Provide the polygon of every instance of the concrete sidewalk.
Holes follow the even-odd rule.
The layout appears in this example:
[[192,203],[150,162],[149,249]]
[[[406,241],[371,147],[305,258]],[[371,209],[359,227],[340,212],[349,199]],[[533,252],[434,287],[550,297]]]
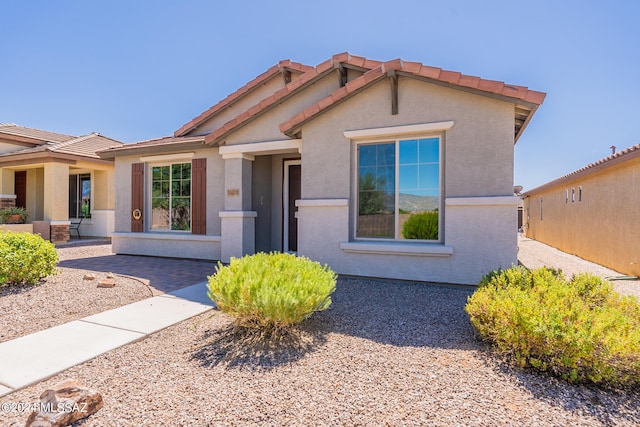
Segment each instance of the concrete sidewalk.
[[44,380],[69,368],[87,361],[110,350],[144,338],[148,335],[211,309],[215,305],[207,296],[206,281],[194,285],[61,325],[9,341],[0,343],[0,397],[27,386]]

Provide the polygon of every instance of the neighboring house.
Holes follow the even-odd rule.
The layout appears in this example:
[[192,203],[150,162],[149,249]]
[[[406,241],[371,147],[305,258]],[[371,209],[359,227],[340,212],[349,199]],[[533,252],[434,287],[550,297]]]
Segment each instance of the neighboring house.
[[[292,251],[329,265],[342,274],[466,284],[476,283],[485,272],[517,262],[516,209],[518,198],[513,195],[514,145],[545,96],[542,92],[401,60],[381,62],[342,53],[312,68],[286,59],[178,129],[173,136],[114,148],[100,153],[103,159],[115,159],[117,195],[113,252],[227,260],[260,251]],[[411,217],[412,232],[402,229]]]
[[638,220],[640,213],[640,145],[635,145],[527,192],[523,193],[525,216],[524,234],[528,237],[545,243],[564,251],[608,267],[625,274],[640,276],[640,232],[638,232]]
[[113,231],[114,211],[114,165],[112,160],[103,160],[95,153],[100,150],[122,146],[122,143],[95,133],[79,137],[38,130],[10,124],[0,124],[0,207],[17,206],[26,208],[30,213],[30,220],[38,224],[38,231],[46,237],[57,242],[69,240],[69,229],[71,221],[84,217],[79,233],[87,236],[107,236]]

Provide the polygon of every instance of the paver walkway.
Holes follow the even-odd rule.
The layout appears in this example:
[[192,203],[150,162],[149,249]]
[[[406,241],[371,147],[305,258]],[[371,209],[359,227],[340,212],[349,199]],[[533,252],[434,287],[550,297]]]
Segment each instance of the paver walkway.
[[216,271],[217,262],[202,260],[168,258],[144,256],[123,255],[109,254],[111,255],[64,260],[58,263],[60,267],[80,269],[106,273],[111,272],[116,274],[135,277],[143,280],[155,290],[154,294],[170,292],[195,283],[203,282]]

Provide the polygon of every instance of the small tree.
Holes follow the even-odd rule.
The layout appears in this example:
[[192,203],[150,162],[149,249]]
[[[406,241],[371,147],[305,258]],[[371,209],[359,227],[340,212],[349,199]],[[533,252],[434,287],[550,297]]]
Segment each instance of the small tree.
[[384,192],[380,189],[384,186],[384,179],[376,179],[372,173],[368,173],[361,176],[359,180],[359,215],[373,215],[381,213],[386,209]]

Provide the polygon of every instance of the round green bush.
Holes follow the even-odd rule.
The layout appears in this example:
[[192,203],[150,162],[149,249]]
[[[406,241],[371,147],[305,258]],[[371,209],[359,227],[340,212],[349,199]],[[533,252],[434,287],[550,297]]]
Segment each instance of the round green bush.
[[495,348],[521,367],[529,367],[551,373],[574,383],[593,383],[612,387],[640,385],[640,305],[636,297],[628,296],[623,297],[613,291],[611,283],[596,276],[585,274],[576,275],[570,280],[566,280],[560,271],[543,268],[531,271],[521,266],[498,270],[484,277],[479,287],[469,299],[465,309],[479,335],[494,344]]
[[330,295],[335,291],[337,276],[331,269],[307,258],[284,253],[260,253],[240,258],[232,258],[229,265],[223,266],[219,263],[217,272],[208,278],[208,295],[220,310],[236,317],[240,326],[260,328],[268,332],[282,329],[301,322],[315,312],[327,309],[332,302]]
[[405,239],[413,239],[434,240],[438,240],[438,211],[428,211],[430,212],[417,213],[411,214],[402,227],[402,234]]
[[58,259],[56,248],[52,243],[44,240],[40,235],[23,232],[0,232],[0,285],[21,284],[34,284],[55,272]]

